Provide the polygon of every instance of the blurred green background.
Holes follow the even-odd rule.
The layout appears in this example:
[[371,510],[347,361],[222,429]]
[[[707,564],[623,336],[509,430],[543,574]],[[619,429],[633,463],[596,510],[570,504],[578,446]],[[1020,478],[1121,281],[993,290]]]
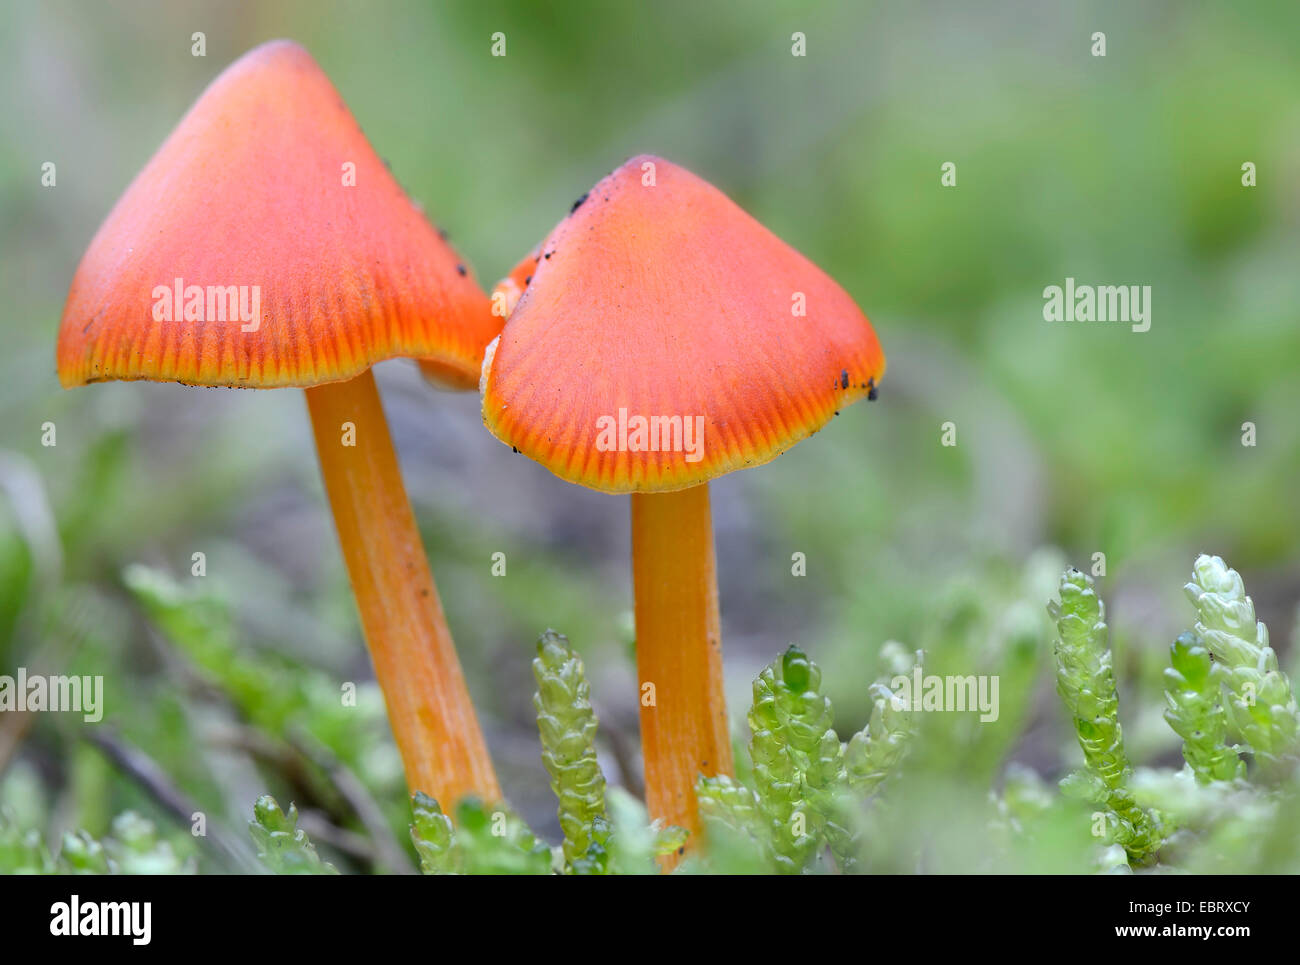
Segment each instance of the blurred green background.
[[[931,743],[967,765],[953,782],[981,795],[1013,759],[1056,778],[1077,753],[1047,672],[1052,644],[1041,611],[1065,562],[1087,569],[1101,552],[1130,747],[1139,761],[1174,762],[1178,742],[1160,721],[1159,673],[1171,639],[1192,620],[1180,589],[1197,551],[1217,552],[1242,572],[1286,665],[1292,657],[1300,584],[1300,100],[1300,4],[1143,3],[661,2],[655,4],[472,2],[5,2],[0,20],[0,665],[106,674],[106,724],[215,816],[237,826],[264,789],[303,801],[305,794],[238,739],[245,715],[199,682],[123,587],[123,567],[142,562],[228,603],[240,652],[320,669],[328,691],[371,675],[321,487],[302,395],[122,383],[61,391],[52,354],[64,296],[81,252],[112,203],[211,79],[251,46],[282,35],[303,42],[333,80],[379,153],[489,285],[553,227],[573,199],[630,154],[656,152],[703,175],[836,277],[871,316],[890,362],[879,403],[854,407],[773,464],[720,479],[713,489],[726,664],[738,731],[754,673],[792,641],[823,665],[844,735],[862,724],[884,640],[933,650],[935,673],[1008,673],[1008,655],[1027,634],[996,725],[936,724]],[[555,830],[532,717],[530,655],[543,627],[564,630],[587,660],[612,779],[638,786],[627,500],[570,487],[500,445],[481,428],[476,396],[432,391],[408,361],[376,369],[440,589],[508,796],[537,829]],[[20,724],[0,717],[0,800],[57,830],[81,824],[96,832],[125,805],[160,815],[158,804],[104,759],[69,715]],[[1070,276],[1082,283],[1152,286],[1152,329],[1142,335],[1124,325],[1044,323],[1042,290]],[[380,723],[361,776],[387,808],[401,797],[396,756]],[[940,187],[940,164],[956,163],[957,187]],[[939,445],[943,422],[957,423],[958,446]],[[506,33],[507,57],[489,56],[493,32]],[[807,57],[791,57],[792,32],[807,34]],[[207,577],[190,576],[192,553],[206,553]],[[57,187],[41,186],[43,162],[57,163]],[[1244,161],[1258,166],[1258,187],[1241,186]],[[1091,56],[1092,32],[1106,32],[1107,56]],[[489,575],[496,551],[507,553],[508,576]],[[807,554],[807,577],[791,576],[793,552]],[[191,56],[192,32],[206,33],[206,57]],[[43,423],[57,425],[57,446],[41,446]],[[1241,445],[1245,421],[1257,426],[1257,446]]]

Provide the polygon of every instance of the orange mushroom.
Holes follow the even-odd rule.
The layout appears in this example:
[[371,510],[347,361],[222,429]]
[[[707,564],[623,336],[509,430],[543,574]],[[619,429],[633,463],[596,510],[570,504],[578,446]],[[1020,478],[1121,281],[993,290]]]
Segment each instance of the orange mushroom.
[[670,162],[643,155],[632,159],[595,186],[497,291],[522,290],[498,340],[487,348],[481,384],[484,422],[494,435],[566,480],[604,492],[632,494],[633,569],[641,723],[648,805],[652,816],[698,831],[694,789],[696,777],[733,772],[725,701],[708,481],[730,471],[765,463],[824,425],[838,410],[862,397],[873,397],[886,363],[869,321],[840,286],[709,184]]
[[497,801],[500,791],[464,680],[405,490],[370,366],[391,356],[421,357],[442,382],[464,389],[475,384],[484,347],[500,328],[482,290],[376,156],[332,84],[302,47],[278,40],[247,53],[212,83],[119,200],[86,251],[71,285],[57,344],[57,372],[66,388],[109,379],[171,381],[203,386],[305,388],[323,475],[362,623],[410,786],[450,804],[469,792]]

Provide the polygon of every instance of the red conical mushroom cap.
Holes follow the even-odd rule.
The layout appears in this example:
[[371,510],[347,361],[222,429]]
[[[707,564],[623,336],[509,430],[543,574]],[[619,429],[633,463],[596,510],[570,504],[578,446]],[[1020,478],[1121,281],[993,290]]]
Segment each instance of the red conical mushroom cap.
[[483,291],[377,157],[333,86],[304,48],[278,40],[252,50],[217,77],[126,191],[96,235],[77,269],[64,311],[57,349],[58,374],[65,387],[110,379],[146,379],[207,385],[256,387],[305,386],[351,378],[381,359],[396,356],[426,357],[444,380],[465,388],[476,382],[484,347],[501,327]]
[[765,463],[825,424],[837,410],[871,393],[886,368],[883,353],[866,316],[835,282],[709,184],[671,162],[644,156],[633,158],[595,186],[542,244],[538,261],[522,263],[503,286],[519,287],[521,272],[532,273],[496,344],[488,348],[482,382],[484,423],[496,436],[567,480],[607,492],[666,491],[692,486],[739,468]]

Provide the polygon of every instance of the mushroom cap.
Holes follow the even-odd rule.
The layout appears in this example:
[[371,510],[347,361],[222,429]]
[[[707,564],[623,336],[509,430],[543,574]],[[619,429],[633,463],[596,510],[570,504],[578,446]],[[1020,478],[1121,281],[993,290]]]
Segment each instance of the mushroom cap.
[[485,355],[481,388],[484,423],[496,437],[571,482],[606,492],[670,491],[697,485],[736,469],[763,464],[823,426],[842,407],[872,393],[886,367],[883,353],[867,317],[834,281],[708,183],[670,162],[650,156],[634,157],[596,185],[542,244],[503,281],[497,291],[523,290],[501,334]]
[[[76,271],[64,310],[56,352],[59,378],[68,387],[97,381],[145,379],[214,386],[303,387],[350,378],[393,355],[427,358],[442,380],[466,389],[476,385],[484,348],[501,328],[486,296],[455,253],[405,193],[370,146],[331,82],[302,46],[275,40],[246,53],[211,84],[124,193],[96,234]],[[246,322],[238,312],[241,294],[247,315],[260,317]]]

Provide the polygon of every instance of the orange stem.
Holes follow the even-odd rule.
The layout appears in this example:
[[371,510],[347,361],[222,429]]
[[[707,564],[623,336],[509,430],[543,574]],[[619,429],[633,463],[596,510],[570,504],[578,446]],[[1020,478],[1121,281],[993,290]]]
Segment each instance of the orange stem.
[[473,793],[489,803],[500,801],[501,793],[463,676],[402,479],[373,375],[369,370],[352,380],[305,389],[323,476],[362,625],[411,791],[422,791],[432,796],[450,813],[460,798]]
[[640,715],[647,802],[650,815],[699,834],[700,824],[694,786],[698,775],[734,774],[725,702],[714,550],[708,488],[707,484],[676,492],[632,494],[632,536],[638,678],[641,686]]

